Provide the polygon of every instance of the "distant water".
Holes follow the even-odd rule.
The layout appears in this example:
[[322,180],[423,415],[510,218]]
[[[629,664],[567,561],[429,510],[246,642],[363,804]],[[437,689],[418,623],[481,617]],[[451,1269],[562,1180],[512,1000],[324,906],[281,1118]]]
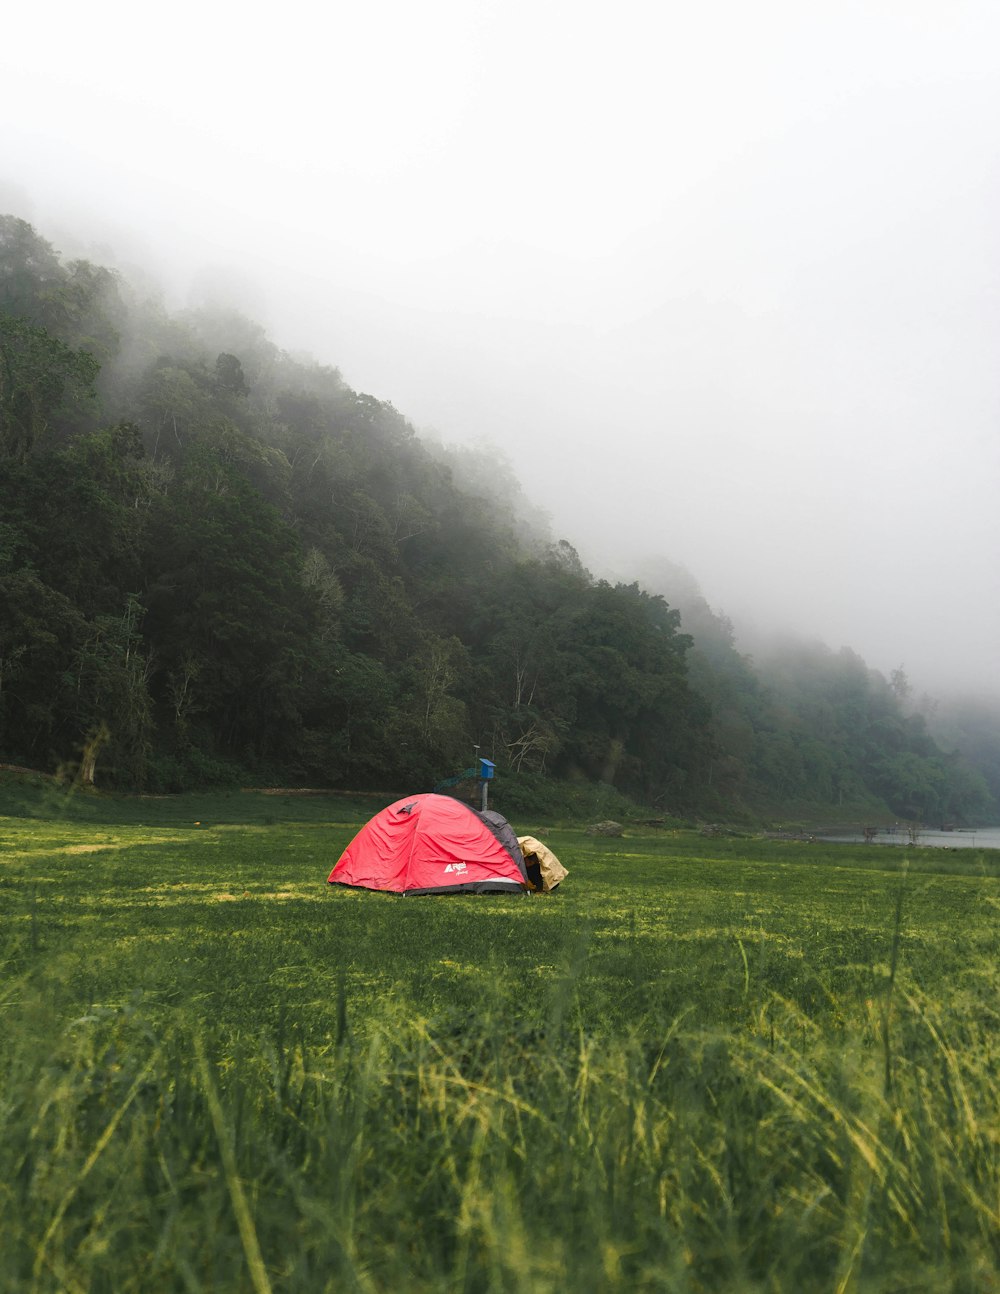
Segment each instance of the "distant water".
[[[952,831],[930,829],[922,830],[916,841],[917,847],[1000,849],[1000,825],[980,828],[956,829]],[[904,826],[893,831],[880,827],[872,843],[905,846],[910,846],[909,832]],[[822,839],[838,842],[864,843],[863,832],[852,833],[823,835]]]

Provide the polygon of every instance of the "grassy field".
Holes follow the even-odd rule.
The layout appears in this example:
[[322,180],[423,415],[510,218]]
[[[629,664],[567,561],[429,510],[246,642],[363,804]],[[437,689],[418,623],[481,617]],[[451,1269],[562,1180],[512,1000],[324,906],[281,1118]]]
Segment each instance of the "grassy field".
[[345,843],[383,799],[238,794],[168,799],[81,797],[9,777],[0,783],[0,1289],[52,1291],[552,1291],[1000,1291],[1000,869],[996,854],[808,844],[648,831],[610,840],[517,820],[551,845],[572,873],[555,896],[400,898],[329,888],[324,880]]

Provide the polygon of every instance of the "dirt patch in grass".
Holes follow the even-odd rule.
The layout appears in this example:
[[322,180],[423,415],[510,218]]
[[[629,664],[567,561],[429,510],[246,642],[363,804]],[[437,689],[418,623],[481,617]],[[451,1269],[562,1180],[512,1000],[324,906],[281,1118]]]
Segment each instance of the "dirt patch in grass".
[[319,788],[285,788],[275,787],[273,788],[241,788],[243,793],[276,796],[330,796],[337,793],[329,789]]
[[302,895],[290,890],[283,890],[276,892],[257,892],[245,891],[237,895],[227,892],[218,892],[210,896],[215,902],[233,902],[246,899],[283,900],[301,899]]

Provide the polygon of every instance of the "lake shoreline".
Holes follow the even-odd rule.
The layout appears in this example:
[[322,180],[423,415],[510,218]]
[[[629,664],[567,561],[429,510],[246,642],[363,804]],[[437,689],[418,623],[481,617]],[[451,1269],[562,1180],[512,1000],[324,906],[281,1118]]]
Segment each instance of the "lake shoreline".
[[865,844],[899,846],[908,848],[977,849],[1000,849],[1000,826],[992,826],[946,829],[926,828],[913,831],[907,827],[900,827],[895,829],[877,828],[871,839],[866,841],[864,829],[852,828],[835,828],[813,832],[813,840],[834,843]]

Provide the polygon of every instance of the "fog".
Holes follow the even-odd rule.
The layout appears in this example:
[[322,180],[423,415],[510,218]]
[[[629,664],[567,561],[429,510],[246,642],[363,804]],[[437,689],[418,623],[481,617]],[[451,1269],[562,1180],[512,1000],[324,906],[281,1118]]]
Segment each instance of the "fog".
[[1000,312],[999,9],[989,1],[851,0],[600,4],[562,0],[367,0],[362,6],[175,4],[165,11],[106,1],[56,4],[7,14],[1,54],[0,206],[28,219],[64,251],[140,267],[161,279],[174,304],[225,299],[262,321],[278,344],[338,366],[351,386],[390,400],[421,429],[447,442],[490,442],[595,573],[625,577],[659,553],[691,570],[712,606],[759,628],[786,628],[855,650],[883,672],[902,664],[919,688],[996,691],[1000,614],[996,590]]

